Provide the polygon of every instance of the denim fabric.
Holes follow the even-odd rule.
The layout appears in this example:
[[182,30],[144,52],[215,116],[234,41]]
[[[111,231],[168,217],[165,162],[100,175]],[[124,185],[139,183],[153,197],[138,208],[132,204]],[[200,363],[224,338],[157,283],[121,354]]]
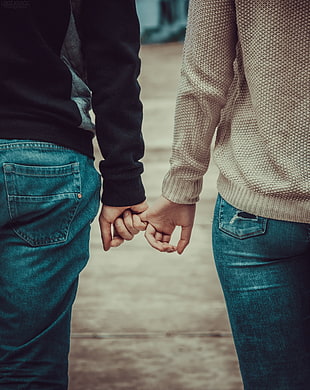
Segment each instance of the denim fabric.
[[100,196],[100,179],[91,159],[72,150],[49,143],[18,140],[2,140],[0,142],[0,288],[0,389],[9,390],[63,390],[67,389],[71,307],[75,299],[79,274],[87,262],[89,254],[89,242],[90,224],[98,211]]
[[244,385],[245,390],[310,390],[310,225],[262,218],[236,209],[219,196],[216,204],[213,227],[213,251],[218,272],[225,298]]

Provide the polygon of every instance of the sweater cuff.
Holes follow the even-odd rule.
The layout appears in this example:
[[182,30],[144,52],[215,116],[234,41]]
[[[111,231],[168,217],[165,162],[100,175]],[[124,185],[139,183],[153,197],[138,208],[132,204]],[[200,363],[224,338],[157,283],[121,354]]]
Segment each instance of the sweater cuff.
[[110,206],[117,207],[132,206],[138,204],[142,202],[146,199],[144,187],[140,176],[126,180],[113,180],[103,179],[103,189],[102,200],[103,204]]
[[178,177],[173,177],[169,172],[165,177],[163,181],[162,190],[162,195],[167,199],[175,203],[182,204],[193,204],[199,201],[199,195],[202,189],[203,179],[191,180],[186,179]]

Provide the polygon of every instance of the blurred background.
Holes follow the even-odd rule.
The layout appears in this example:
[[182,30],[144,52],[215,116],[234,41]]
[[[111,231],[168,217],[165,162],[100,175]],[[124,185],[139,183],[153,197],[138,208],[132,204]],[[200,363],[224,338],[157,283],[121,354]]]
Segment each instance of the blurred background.
[[169,42],[183,40],[185,32],[187,16],[188,4],[189,0],[136,0],[138,14],[139,16],[141,28],[141,37],[142,43]]

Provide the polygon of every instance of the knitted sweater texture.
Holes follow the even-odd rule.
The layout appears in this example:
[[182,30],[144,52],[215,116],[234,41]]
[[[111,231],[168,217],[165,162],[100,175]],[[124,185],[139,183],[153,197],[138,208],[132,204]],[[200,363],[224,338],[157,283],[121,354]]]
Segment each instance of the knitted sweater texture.
[[189,16],[175,117],[175,130],[170,169],[163,181],[163,195],[174,202],[188,204],[197,202],[202,188],[203,177],[208,168],[212,141],[215,134],[214,159],[219,169],[218,190],[225,200],[239,209],[268,218],[305,223],[310,223],[310,94],[309,89],[310,51],[310,0],[190,0]]

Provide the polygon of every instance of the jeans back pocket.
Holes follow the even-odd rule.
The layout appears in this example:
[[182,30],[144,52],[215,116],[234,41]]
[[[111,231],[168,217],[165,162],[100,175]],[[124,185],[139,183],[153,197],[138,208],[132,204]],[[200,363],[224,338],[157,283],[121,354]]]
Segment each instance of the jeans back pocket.
[[240,239],[244,239],[261,235],[265,233],[267,228],[267,219],[263,217],[258,216],[245,212],[234,207],[228,203],[222,198],[220,198],[219,217],[219,229],[224,232],[236,238]]
[[79,163],[74,162],[60,166],[44,166],[26,165],[11,163],[4,163],[3,166],[7,196],[9,213],[10,213],[11,225],[16,234],[32,246],[40,246],[63,243],[67,240],[69,229],[79,204],[81,187],[81,182],[79,168]]

